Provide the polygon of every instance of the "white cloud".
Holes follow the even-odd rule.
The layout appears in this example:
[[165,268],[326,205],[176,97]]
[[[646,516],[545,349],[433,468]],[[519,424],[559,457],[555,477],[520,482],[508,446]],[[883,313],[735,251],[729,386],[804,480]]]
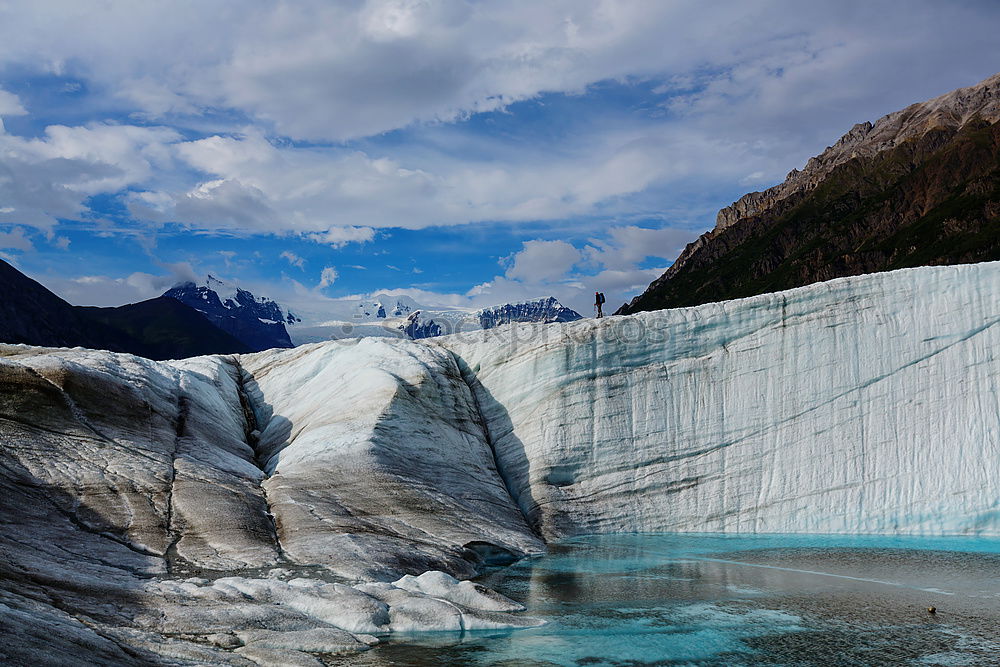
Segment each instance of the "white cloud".
[[85,201],[89,196],[116,192],[125,187],[146,181],[159,169],[169,169],[170,155],[168,144],[180,137],[172,129],[94,124],[83,127],[49,126],[41,137],[28,139],[0,133],[0,168],[7,176],[0,179],[0,223],[17,223],[52,230],[58,218],[78,219],[86,215]]
[[606,239],[590,239],[590,245],[583,251],[591,261],[612,270],[628,270],[649,257],[659,258],[669,261],[677,257],[685,244],[693,240],[691,231],[668,227],[653,229],[629,225],[608,228]]
[[[698,179],[759,188],[775,181],[857,122],[989,75],[1000,56],[995,30],[1000,8],[989,3],[948,6],[918,0],[873,13],[861,2],[808,5],[784,0],[721,3],[708,12],[699,2],[650,3],[639,0],[513,0],[504,4],[391,0],[361,3],[225,1],[196,6],[112,1],[84,10],[77,2],[42,2],[0,6],[0,60],[34,70],[73,75],[87,82],[88,102],[142,118],[193,124],[204,139],[183,142],[168,130],[123,125],[53,126],[40,141],[12,139],[17,150],[0,152],[18,182],[0,184],[0,198],[15,214],[0,213],[0,221],[51,227],[56,217],[83,218],[85,195],[130,190],[129,210],[152,223],[181,222],[195,229],[321,234],[333,246],[374,239],[374,229],[488,221],[531,221],[655,210],[689,195]],[[608,79],[650,86],[665,108],[628,109],[591,120],[584,129],[543,145],[448,129],[446,123],[548,93],[579,94]],[[418,141],[347,148],[336,141],[370,136],[408,127]],[[0,113],[24,113],[26,103],[12,93],[0,92]],[[289,145],[281,136],[334,142]],[[629,200],[654,189],[658,199]]]
[[335,267],[328,266],[322,270],[320,282],[317,287],[317,289],[323,289],[334,284],[339,276],[339,274]]
[[343,247],[350,243],[362,243],[372,241],[375,236],[375,230],[369,227],[335,227],[322,232],[308,234],[306,237],[316,242],[328,245],[336,249]]
[[[0,130],[0,223],[38,227],[54,240],[58,219],[90,220],[89,196],[119,195],[136,218],[153,228],[175,221],[193,230],[300,235],[335,248],[374,240],[382,227],[419,228],[473,222],[636,220],[655,213],[692,226],[711,226],[719,191],[733,195],[775,182],[854,124],[993,74],[1000,57],[1000,4],[889,0],[872,11],[871,2],[803,3],[790,0],[722,1],[708,10],[697,0],[653,3],[641,0],[513,0],[503,3],[403,0],[333,3],[322,0],[222,0],[210,3],[143,3],[109,0],[96,7],[73,0],[0,3],[0,60],[13,72],[66,77],[73,118],[118,120],[38,129],[30,115],[7,125],[32,128],[21,138]],[[647,282],[653,269],[637,269],[650,257],[673,257],[685,232],[648,230],[615,221],[608,234],[581,248],[524,246],[507,271],[470,296],[441,296],[471,300],[553,292],[582,300],[595,285],[608,293]],[[545,109],[530,107],[527,132],[454,121],[542,96],[561,106],[566,128],[545,119]],[[0,117],[38,111],[30,87],[0,93]],[[646,90],[640,104],[599,97],[609,81]],[[39,117],[60,117],[56,106]]]
[[194,271],[188,263],[160,264],[169,273],[158,275],[142,272],[134,272],[124,277],[115,277],[104,275],[93,275],[66,277],[49,275],[35,277],[45,286],[71,304],[93,306],[118,306],[158,297],[177,283],[195,279]]
[[723,70],[729,83],[712,86],[707,95],[695,95],[684,108],[709,109],[716,94],[761,105],[789,104],[796,112],[857,100],[860,92],[891,81],[898,93],[921,98],[954,86],[943,74],[947,68],[981,79],[996,60],[996,5],[967,2],[945,8],[931,1],[886,2],[873,12],[869,3],[852,0],[834,4],[807,4],[785,0],[719,2],[709,11],[696,0],[652,3],[641,0],[512,0],[503,3],[433,2],[390,0],[355,3],[249,0],[172,4],[110,1],[95,9],[70,0],[41,3],[7,3],[0,11],[0,60],[60,72],[84,72],[97,93],[120,100],[147,114],[198,113],[211,108],[233,108],[292,137],[335,140],[373,135],[418,123],[448,121],[536,96],[543,91],[579,93],[595,81],[662,76],[676,87]]
[[563,241],[554,241],[532,240],[523,243],[522,250],[510,257],[510,265],[505,274],[507,278],[532,283],[555,281],[563,277],[581,258],[580,252],[572,245]]
[[23,106],[18,96],[4,90],[0,87],[0,134],[4,133],[4,128],[2,120],[2,116],[12,116],[23,115],[28,112]]
[[[582,252],[572,245],[563,241],[534,240],[523,243],[522,250],[505,260],[508,266],[504,275],[473,287],[465,296],[469,305],[479,307],[549,295],[557,297],[562,303],[586,315],[592,307],[594,291],[605,293],[612,310],[629,300],[665,271],[668,264],[685,244],[693,239],[693,232],[668,227],[657,229],[626,225],[610,227],[602,238],[592,238]],[[651,268],[639,268],[638,264],[650,258],[663,260]]]
[[24,252],[28,252],[34,249],[32,242],[26,237],[23,229],[16,228],[9,232],[0,232],[0,249],[7,250],[19,250]]
[[290,264],[297,267],[301,270],[304,270],[305,263],[305,259],[299,256],[293,252],[285,250],[281,253],[280,257],[287,260]]

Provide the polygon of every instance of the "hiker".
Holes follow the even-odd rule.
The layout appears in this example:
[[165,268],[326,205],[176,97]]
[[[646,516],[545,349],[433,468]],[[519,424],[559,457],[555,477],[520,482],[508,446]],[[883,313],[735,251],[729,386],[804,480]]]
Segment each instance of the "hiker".
[[595,306],[597,315],[595,316],[599,319],[603,317],[603,311],[602,307],[605,302],[605,297],[603,293],[599,292],[595,292]]

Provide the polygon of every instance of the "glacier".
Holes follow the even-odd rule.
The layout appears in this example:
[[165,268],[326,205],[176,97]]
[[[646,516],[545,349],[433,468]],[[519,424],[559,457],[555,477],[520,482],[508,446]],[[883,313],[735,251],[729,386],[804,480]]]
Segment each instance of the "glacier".
[[464,581],[482,568],[543,552],[546,541],[579,534],[651,531],[1000,535],[1000,360],[1000,263],[913,269],[847,278],[747,299],[622,317],[549,324],[519,324],[418,341],[370,338],[333,341],[265,352],[162,362],[92,350],[0,345],[0,633],[0,661],[57,664],[85,656],[92,662],[199,664],[308,664],[321,654],[363,651],[390,632],[531,626],[534,622],[511,600]]

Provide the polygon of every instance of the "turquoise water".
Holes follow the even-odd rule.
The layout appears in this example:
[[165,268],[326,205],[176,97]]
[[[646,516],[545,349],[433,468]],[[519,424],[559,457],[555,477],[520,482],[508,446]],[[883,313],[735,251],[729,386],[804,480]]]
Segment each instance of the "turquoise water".
[[548,555],[484,574],[478,581],[526,604],[529,615],[547,620],[543,627],[515,631],[447,633],[393,637],[364,656],[365,663],[404,665],[604,665],[636,667],[643,665],[935,665],[1000,664],[1000,540],[971,538],[856,537],[834,536],[615,535],[580,538],[550,546]]

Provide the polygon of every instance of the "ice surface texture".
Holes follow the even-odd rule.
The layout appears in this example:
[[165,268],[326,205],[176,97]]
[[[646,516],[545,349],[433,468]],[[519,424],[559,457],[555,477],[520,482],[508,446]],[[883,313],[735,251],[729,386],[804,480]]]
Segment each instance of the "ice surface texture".
[[615,531],[678,531],[959,534],[1000,534],[1000,326],[1000,263],[922,268],[840,279],[780,293],[695,307],[546,327],[534,335],[520,326],[504,337],[469,334],[460,341],[443,341],[461,360],[478,399],[501,470],[519,506],[544,537]]
[[509,599],[451,577],[468,578],[484,563],[500,563],[543,550],[543,539],[592,532],[681,530],[708,531],[1000,534],[1000,408],[997,389],[1000,309],[1000,263],[968,266],[924,268],[844,279],[750,299],[597,321],[513,326],[424,341],[369,339],[333,342],[235,357],[205,357],[165,364],[108,352],[0,346],[0,654],[0,661],[65,663],[85,654],[91,662],[281,662],[307,664],[324,653],[365,650],[374,640],[367,635],[398,631],[530,626]]

